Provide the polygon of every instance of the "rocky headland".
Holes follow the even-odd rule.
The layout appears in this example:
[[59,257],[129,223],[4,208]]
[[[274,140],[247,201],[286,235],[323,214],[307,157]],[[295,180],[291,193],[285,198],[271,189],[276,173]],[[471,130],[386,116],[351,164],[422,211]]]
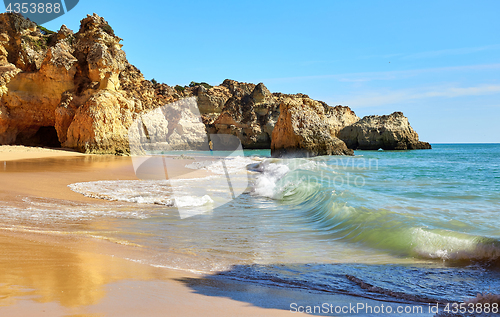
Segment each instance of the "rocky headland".
[[350,108],[341,106],[331,107],[323,102],[313,100],[305,95],[294,95],[293,97],[287,96],[283,96],[280,101],[280,115],[273,131],[271,147],[271,155],[280,157],[285,156],[302,157],[306,156],[329,155],[353,155],[353,150],[347,148],[346,144],[341,140],[337,136],[340,130],[349,125],[360,120]]
[[[139,70],[128,62],[119,38],[104,19],[94,14],[83,19],[79,30],[75,33],[63,25],[58,32],[51,32],[16,14],[0,13],[0,144],[17,144],[72,148],[87,153],[130,154],[129,133],[132,127],[146,130],[139,137],[151,140],[150,132],[154,131],[157,138],[169,142],[173,149],[182,149],[182,145],[200,140],[201,135],[228,134],[238,137],[244,148],[271,149],[273,156],[352,155],[354,149],[419,149],[430,148],[429,143],[419,142],[417,134],[408,123],[408,119],[398,112],[387,116],[368,116],[360,120],[350,108],[341,106],[331,107],[323,102],[314,100],[303,94],[290,94],[272,93],[262,84],[243,83],[228,79],[216,87],[203,83],[193,83],[188,86],[170,86],[146,80]],[[193,99],[199,110],[195,111],[191,107]],[[173,104],[169,111],[161,106]],[[141,127],[133,125],[141,121]]]
[[410,125],[408,119],[404,116],[402,112],[394,112],[393,114],[380,116],[375,115],[367,116],[351,125],[344,127],[340,132],[338,137],[345,142],[348,147],[352,149],[367,150],[376,150],[380,149],[389,150],[428,149],[432,148],[430,143],[419,141],[419,136]]

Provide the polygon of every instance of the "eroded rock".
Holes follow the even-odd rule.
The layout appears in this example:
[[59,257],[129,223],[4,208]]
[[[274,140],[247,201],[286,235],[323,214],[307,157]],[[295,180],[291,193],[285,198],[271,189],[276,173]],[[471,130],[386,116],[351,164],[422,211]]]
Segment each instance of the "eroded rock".
[[[203,84],[186,87],[173,87],[146,80],[139,70],[128,62],[120,41],[109,24],[95,13],[83,19],[78,33],[74,33],[63,25],[58,32],[49,34],[18,14],[0,13],[0,144],[55,144],[89,153],[129,154],[130,150],[128,133],[132,124],[142,117],[148,125],[158,124],[157,128],[152,128],[160,139],[157,143],[168,143],[171,149],[181,149],[206,139],[206,135],[225,134],[237,136],[244,148],[271,148],[274,156],[291,154],[305,156],[340,154],[352,154],[352,149],[401,149],[430,148],[429,144],[420,141],[405,117],[398,113],[387,116],[370,116],[360,120],[349,107],[332,107],[301,94],[290,95],[270,92],[264,84],[245,83],[227,79],[217,87]],[[198,103],[199,112],[180,108]],[[163,119],[154,115],[161,106]],[[162,107],[174,103],[171,107]]]
[[423,149],[431,149],[430,143],[419,141],[418,135],[410,125],[408,119],[404,116],[402,112],[395,112],[389,115],[378,116],[376,115],[366,116],[357,122],[342,129],[339,134],[339,138],[343,140],[350,149],[371,150],[379,150],[377,149],[392,150]]
[[353,151],[347,148],[346,144],[341,140],[336,137],[340,128],[347,122],[351,122],[357,118],[354,113],[347,108],[333,108],[322,102],[310,99],[305,95],[284,95],[280,97],[280,114],[272,134],[271,153],[273,157],[293,156],[294,157],[300,156],[337,155],[353,155]]

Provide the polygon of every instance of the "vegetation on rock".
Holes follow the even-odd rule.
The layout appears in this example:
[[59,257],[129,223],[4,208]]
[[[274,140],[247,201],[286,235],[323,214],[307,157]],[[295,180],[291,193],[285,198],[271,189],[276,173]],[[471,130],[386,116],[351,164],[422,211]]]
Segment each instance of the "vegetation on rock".
[[114,36],[115,34],[113,28],[107,23],[103,25],[102,26],[103,31],[109,34],[110,35]]
[[189,87],[203,86],[204,87],[207,89],[209,89],[213,87],[214,86],[212,86],[205,82],[200,82],[200,83],[192,81],[191,82],[189,85]]
[[37,26],[37,27],[43,35],[48,35],[55,34],[56,32],[49,30],[44,27],[40,25]]

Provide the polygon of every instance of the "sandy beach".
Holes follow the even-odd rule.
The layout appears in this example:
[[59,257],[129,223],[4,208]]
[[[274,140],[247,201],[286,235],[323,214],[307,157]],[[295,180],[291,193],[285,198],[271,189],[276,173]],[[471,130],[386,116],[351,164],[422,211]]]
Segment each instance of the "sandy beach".
[[44,158],[49,157],[64,157],[85,156],[85,154],[80,153],[73,150],[55,149],[39,147],[31,147],[16,145],[2,145],[0,148],[0,156],[2,161],[10,161],[24,159]]
[[0,237],[1,251],[0,262],[2,279],[0,312],[1,316],[282,316],[290,314],[285,311],[252,307],[246,303],[219,297],[210,297],[197,294],[181,281],[188,279],[201,279],[197,275],[139,264],[102,253],[114,247],[99,241],[80,241],[59,237],[40,237],[35,234],[23,233],[1,233]]
[[[270,287],[252,283],[234,281],[197,273],[147,265],[129,259],[142,258],[144,250],[137,246],[76,232],[66,232],[52,229],[50,224],[39,227],[20,221],[10,222],[7,216],[0,227],[0,315],[5,316],[279,316],[302,315],[289,309],[292,302],[301,305],[321,305],[325,303],[350,306],[360,302],[379,306],[381,302],[346,295],[313,293],[297,290]],[[63,205],[76,206],[98,203],[112,208],[115,204],[123,207],[123,202],[108,201],[86,197],[70,190],[67,185],[77,182],[105,180],[136,180],[131,157],[86,155],[64,151],[37,148],[0,146],[0,197],[4,204],[19,210],[34,202],[43,204],[45,200],[56,201]],[[172,158],[168,165],[177,167],[169,176],[174,178],[189,172],[184,166],[193,160]],[[190,174],[196,178],[204,175],[202,171]],[[100,226],[99,222],[92,223],[88,226]]]
[[[126,254],[134,251],[127,247],[102,240],[25,230],[20,223],[17,227],[3,227],[0,231],[0,264],[2,275],[0,291],[0,315],[5,316],[202,316],[279,316],[290,315],[289,311],[260,308],[242,301],[221,297],[198,294],[186,285],[185,281],[202,280],[203,276],[186,272],[153,267],[125,260]],[[78,202],[93,201],[97,200],[73,192],[66,186],[70,183],[106,179],[136,179],[130,157],[102,156],[85,155],[67,151],[17,146],[1,146],[0,151],[0,167],[1,171],[0,194],[2,201],[12,203],[21,202],[26,197],[40,197]],[[257,297],[267,298],[266,292],[262,291]],[[176,160],[182,165],[182,160]]]

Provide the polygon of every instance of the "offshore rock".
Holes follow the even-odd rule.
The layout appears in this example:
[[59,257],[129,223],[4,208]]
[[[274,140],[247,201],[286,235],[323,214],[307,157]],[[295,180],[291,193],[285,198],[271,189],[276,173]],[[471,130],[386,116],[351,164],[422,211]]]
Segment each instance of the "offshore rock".
[[307,95],[298,94],[296,95],[280,95],[280,114],[272,134],[271,155],[274,157],[290,156],[297,157],[325,155],[353,155],[353,151],[349,149],[343,141],[336,137],[340,129],[348,123],[355,122],[358,118],[348,107],[337,107],[333,108],[324,103],[310,99]]
[[378,116],[376,115],[366,116],[357,122],[342,129],[339,134],[339,138],[345,142],[348,148],[352,149],[367,150],[377,150],[381,148],[385,150],[429,149],[432,147],[429,143],[420,141],[418,135],[410,125],[408,119],[404,116],[402,112],[395,112],[389,115]]

